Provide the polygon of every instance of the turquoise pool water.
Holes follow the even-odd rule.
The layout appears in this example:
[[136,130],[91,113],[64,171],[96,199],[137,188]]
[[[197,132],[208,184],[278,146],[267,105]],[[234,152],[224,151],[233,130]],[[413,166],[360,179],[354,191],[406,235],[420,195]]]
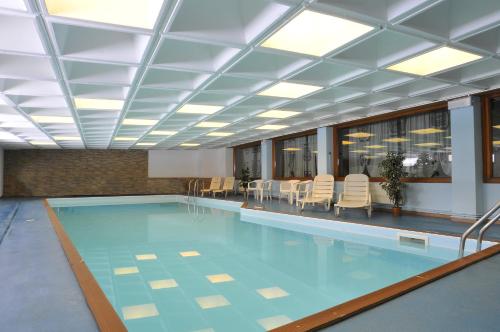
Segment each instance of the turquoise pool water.
[[199,207],[197,211],[183,203],[149,204],[55,208],[56,212],[66,231],[108,298],[130,331],[262,331],[276,327],[362,295],[443,264],[457,256],[455,251],[439,248],[423,251],[399,250],[396,241],[356,235],[328,233],[321,236],[265,226],[260,224],[241,220],[239,213],[212,208]]

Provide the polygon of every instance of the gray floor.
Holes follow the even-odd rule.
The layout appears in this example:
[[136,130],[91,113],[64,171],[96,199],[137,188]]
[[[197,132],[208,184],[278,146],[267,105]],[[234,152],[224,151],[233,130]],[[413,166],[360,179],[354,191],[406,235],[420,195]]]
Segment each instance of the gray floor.
[[[57,238],[40,199],[36,200],[23,200],[20,204],[18,210],[10,227],[0,246],[0,310],[0,330],[12,332],[23,331],[71,332],[84,331],[98,331],[97,327]],[[3,219],[2,223],[7,221]]]
[[[97,327],[89,310],[56,236],[40,199],[16,200],[1,199],[0,204],[0,227],[8,223],[8,217],[12,216],[18,203],[18,207],[12,223],[0,245],[0,321],[0,331],[97,331]],[[498,281],[500,274],[500,254],[457,273],[338,324],[334,326],[334,331],[497,331],[500,324],[500,285]],[[369,221],[362,213],[351,212],[344,215],[343,220],[400,227],[404,226],[410,229],[444,231],[450,233],[460,233],[469,225],[438,219],[406,216],[394,219],[388,213],[378,212]],[[297,214],[301,212],[284,201],[264,204],[264,209]],[[302,215],[331,219],[334,215],[319,208],[308,208]],[[500,239],[500,230],[496,225],[490,237]],[[256,204],[250,199],[250,206]]]

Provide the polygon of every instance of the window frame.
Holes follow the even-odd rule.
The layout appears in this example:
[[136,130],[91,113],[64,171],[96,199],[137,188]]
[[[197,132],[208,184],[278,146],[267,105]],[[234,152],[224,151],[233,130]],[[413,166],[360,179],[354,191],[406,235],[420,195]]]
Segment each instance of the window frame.
[[490,111],[491,111],[491,105],[490,100],[494,98],[500,97],[500,90],[496,90],[485,93],[481,96],[482,114],[482,123],[483,155],[483,183],[500,183],[500,178],[498,175],[497,177],[493,176],[493,167],[492,154],[493,150],[492,139],[492,123]]
[[[344,181],[345,176],[339,176],[339,144],[340,140],[339,137],[340,129],[344,129],[380,122],[382,122],[419,114],[428,113],[439,110],[448,109],[448,103],[444,101],[415,107],[379,115],[351,121],[332,126],[333,128],[333,163],[334,177],[336,181]],[[449,177],[435,178],[406,178],[402,179],[402,182],[413,183],[451,183],[453,175]],[[383,178],[379,177],[370,177],[369,182],[383,182]]]
[[312,180],[314,177],[280,177],[276,176],[276,143],[282,141],[289,139],[307,136],[313,135],[317,135],[317,127],[316,129],[312,129],[300,132],[282,136],[276,137],[272,139],[272,179],[275,180],[287,181],[288,180],[302,180],[300,181],[308,180]]
[[[238,175],[236,175],[236,159],[237,149],[242,149],[254,147],[259,146],[261,146],[261,141],[256,141],[248,143],[247,143],[235,146],[232,147],[233,151],[233,172],[232,172],[235,179],[238,179]],[[261,150],[261,173],[262,171],[262,148]]]

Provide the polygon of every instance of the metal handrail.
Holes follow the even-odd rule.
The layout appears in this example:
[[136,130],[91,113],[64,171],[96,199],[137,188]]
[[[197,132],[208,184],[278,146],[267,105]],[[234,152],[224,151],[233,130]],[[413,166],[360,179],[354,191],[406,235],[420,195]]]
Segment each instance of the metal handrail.
[[[474,230],[480,226],[492,215],[500,208],[500,199],[495,205],[478,220],[462,234],[460,241],[459,252],[459,257],[463,257],[465,247],[465,243],[468,237]],[[494,224],[496,220],[500,217],[500,213],[494,217],[488,222],[484,225],[480,231],[478,239],[477,238],[478,243],[476,249],[480,250],[482,238],[485,232],[490,226]]]

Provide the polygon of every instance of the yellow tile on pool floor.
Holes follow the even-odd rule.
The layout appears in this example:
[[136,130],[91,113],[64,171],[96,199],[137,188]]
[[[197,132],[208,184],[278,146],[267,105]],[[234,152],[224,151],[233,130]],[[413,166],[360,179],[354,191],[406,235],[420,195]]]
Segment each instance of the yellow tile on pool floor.
[[204,309],[210,309],[225,306],[230,305],[230,303],[224,296],[220,295],[215,295],[211,296],[201,297],[196,298],[196,301],[201,308]]
[[159,314],[155,304],[149,303],[151,304],[147,304],[131,306],[123,307],[122,309],[122,313],[124,317],[125,320],[128,320],[144,318],[158,316]]
[[191,257],[200,256],[200,253],[196,251],[186,251],[178,253],[183,257]]
[[274,316],[263,318],[256,321],[267,331],[278,327],[286,324],[292,322],[290,318],[285,315],[276,315],[278,316]]
[[285,297],[289,295],[289,293],[288,293],[279,287],[272,287],[268,288],[258,289],[257,292],[262,296],[267,299],[271,299]]
[[131,266],[129,267],[125,267],[115,268],[114,270],[114,274],[117,275],[125,275],[139,273],[139,271],[137,267],[135,266]]
[[159,280],[149,281],[149,286],[150,284],[151,289],[160,289],[173,288],[178,286],[177,282],[173,279],[162,279],[164,280]]
[[207,275],[206,278],[212,283],[220,283],[234,281],[234,278],[228,274],[218,274],[214,275]]
[[154,254],[140,254],[135,256],[137,260],[156,260],[157,258],[158,257]]

